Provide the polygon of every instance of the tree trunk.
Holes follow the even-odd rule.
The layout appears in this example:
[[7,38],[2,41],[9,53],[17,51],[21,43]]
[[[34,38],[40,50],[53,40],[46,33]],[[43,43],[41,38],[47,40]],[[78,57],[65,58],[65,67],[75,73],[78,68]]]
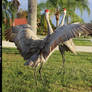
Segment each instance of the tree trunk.
[[59,25],[59,21],[60,15],[59,9],[57,7],[55,15],[56,19],[56,27],[60,26]]
[[60,19],[56,20],[56,27],[60,26],[59,25],[59,20]]
[[30,24],[32,28],[32,32],[33,30],[36,35],[37,31],[37,0],[28,0],[28,24]]

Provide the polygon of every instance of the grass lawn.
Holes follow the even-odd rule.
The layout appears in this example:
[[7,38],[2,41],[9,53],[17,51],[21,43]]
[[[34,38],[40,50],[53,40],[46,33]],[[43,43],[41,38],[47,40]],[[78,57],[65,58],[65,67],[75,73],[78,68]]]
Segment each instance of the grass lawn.
[[40,78],[39,74],[37,72],[37,80],[38,84],[36,87],[33,73],[33,69],[31,67],[25,66],[24,67],[24,62],[25,62],[19,53],[16,49],[13,49],[3,48],[2,61],[2,92],[92,92],[92,53],[79,53],[76,56],[70,53],[66,53],[66,61],[65,66],[63,69],[61,66],[61,56],[59,52],[60,51],[55,51],[46,63],[44,64],[42,72],[43,82]]
[[77,38],[73,39],[73,40],[75,44],[75,45],[80,46],[92,46],[92,42],[91,41],[86,39],[87,40],[80,38],[75,39]]

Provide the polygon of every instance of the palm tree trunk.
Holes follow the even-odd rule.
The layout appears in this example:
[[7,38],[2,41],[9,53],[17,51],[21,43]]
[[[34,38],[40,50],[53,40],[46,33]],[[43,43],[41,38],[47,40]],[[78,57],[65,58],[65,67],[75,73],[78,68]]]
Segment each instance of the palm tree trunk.
[[37,0],[28,0],[28,24],[30,24],[32,28],[32,29],[35,33],[36,35],[37,31]]
[[59,25],[59,21],[60,15],[59,9],[57,7],[55,15],[56,19],[56,27],[60,26]]

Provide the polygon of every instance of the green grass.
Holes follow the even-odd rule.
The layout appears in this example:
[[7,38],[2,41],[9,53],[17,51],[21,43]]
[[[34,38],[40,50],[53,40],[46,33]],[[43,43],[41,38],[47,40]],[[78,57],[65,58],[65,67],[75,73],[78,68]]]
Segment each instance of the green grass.
[[61,67],[61,56],[59,52],[60,51],[55,51],[49,59],[44,65],[42,71],[43,82],[42,79],[41,81],[38,72],[37,75],[37,81],[38,85],[36,87],[33,73],[33,69],[31,67],[25,66],[24,67],[24,62],[25,62],[19,53],[16,49],[4,48],[3,47],[2,62],[2,92],[92,92],[92,53],[79,53],[76,56],[70,53],[66,53],[66,61],[64,69],[59,67]]
[[86,39],[86,40],[83,38],[78,38],[76,39],[77,38],[73,39],[73,40],[75,44],[75,45],[80,46],[92,46],[92,42],[91,41]]

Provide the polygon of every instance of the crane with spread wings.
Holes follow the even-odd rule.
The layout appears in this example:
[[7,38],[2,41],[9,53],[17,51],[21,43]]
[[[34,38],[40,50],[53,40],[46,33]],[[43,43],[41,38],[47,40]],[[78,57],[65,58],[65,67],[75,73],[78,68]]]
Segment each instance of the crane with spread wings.
[[5,36],[6,40],[8,40],[12,42],[14,42],[17,47],[17,48],[20,52],[20,53],[24,58],[24,60],[28,61],[24,64],[26,65],[29,65],[33,67],[39,66],[37,65],[41,63],[48,61],[47,60],[54,50],[59,44],[64,42],[72,38],[77,37],[81,35],[90,34],[92,34],[92,23],[79,24],[79,23],[77,24],[70,24],[66,25],[56,28],[56,30],[50,35],[48,35],[43,39],[42,40],[37,37],[34,33],[32,29],[31,31],[31,26],[27,24],[23,25],[16,26],[9,29],[5,31]]
[[[62,56],[63,65],[64,67],[65,57],[65,51],[69,51],[75,54],[77,54],[75,48],[75,46],[72,40],[73,39],[70,39],[66,41],[65,42],[60,44],[59,46],[59,50]],[[49,10],[47,8],[45,11],[45,15],[48,27],[48,34],[52,34],[54,32],[49,20]],[[66,9],[65,8],[63,9],[64,15],[62,19],[60,24],[57,24],[57,28],[59,25],[59,27],[64,25],[64,22],[66,14]]]

